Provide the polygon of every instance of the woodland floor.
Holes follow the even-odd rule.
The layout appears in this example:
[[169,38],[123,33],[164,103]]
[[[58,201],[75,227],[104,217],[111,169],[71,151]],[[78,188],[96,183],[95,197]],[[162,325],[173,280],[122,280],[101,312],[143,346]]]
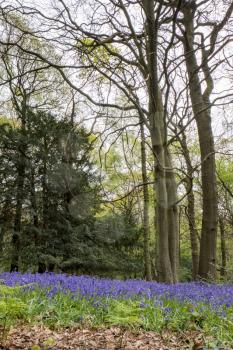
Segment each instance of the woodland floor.
[[42,326],[26,327],[28,326],[22,326],[11,330],[4,345],[0,346],[0,349],[9,350],[23,349],[34,350],[65,350],[69,349],[74,350],[134,350],[168,350],[173,349],[180,350],[189,349],[194,350],[209,349],[205,345],[205,341],[201,335],[196,332],[175,333],[165,332],[161,335],[154,332],[135,332],[117,327],[105,328],[96,330],[90,329],[71,329],[51,330]]

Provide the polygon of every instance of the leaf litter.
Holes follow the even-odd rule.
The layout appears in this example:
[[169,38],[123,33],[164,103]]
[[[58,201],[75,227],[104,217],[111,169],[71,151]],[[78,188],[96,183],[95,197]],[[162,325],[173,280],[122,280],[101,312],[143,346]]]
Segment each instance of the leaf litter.
[[22,349],[33,350],[168,350],[172,349],[177,350],[201,350],[210,349],[206,344],[202,335],[197,332],[187,332],[175,333],[167,331],[160,334],[152,331],[134,331],[118,327],[93,329],[69,328],[52,330],[42,325],[40,326],[20,326],[11,330],[4,344],[0,346],[0,350],[18,350]]

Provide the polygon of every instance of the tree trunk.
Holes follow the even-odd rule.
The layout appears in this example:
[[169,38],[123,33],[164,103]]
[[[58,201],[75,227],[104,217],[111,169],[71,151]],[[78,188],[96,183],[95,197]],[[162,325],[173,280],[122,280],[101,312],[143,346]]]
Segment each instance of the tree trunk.
[[146,164],[146,151],[145,136],[144,129],[143,120],[140,121],[141,144],[141,167],[142,171],[143,189],[143,222],[144,244],[144,257],[145,277],[147,281],[148,281],[152,280],[151,265],[150,256],[150,239],[149,218],[149,194],[148,183],[147,185],[148,180]]
[[198,234],[196,226],[195,213],[195,200],[194,193],[192,187],[192,180],[189,179],[189,183],[186,184],[186,191],[190,191],[187,196],[188,202],[187,214],[190,234],[191,249],[192,257],[192,276],[193,280],[197,280],[198,276],[199,260],[199,247]]
[[[202,182],[203,204],[202,229],[201,234],[199,269],[199,277],[205,279],[216,279],[216,250],[217,220],[217,195],[216,184],[215,161],[215,155],[214,142],[212,130],[210,109],[209,94],[206,97],[201,90],[201,84],[198,73],[199,69],[194,47],[194,37],[193,14],[192,10],[188,7],[184,12],[184,23],[186,31],[184,41],[185,58],[189,79],[189,86],[194,116],[197,124],[200,148],[201,156],[201,172]],[[208,87],[211,91],[211,87]]]
[[25,161],[25,156],[24,156],[26,149],[26,145],[22,143],[22,147],[20,152],[19,150],[19,157],[17,169],[17,180],[16,185],[17,183],[16,194],[16,208],[15,212],[14,225],[12,239],[12,248],[11,265],[10,270],[11,272],[20,270],[19,269],[19,265],[20,243],[21,225],[22,211],[22,207],[24,195],[25,170],[26,166]]
[[168,231],[169,253],[173,275],[173,281],[174,283],[178,282],[179,262],[179,222],[178,217],[179,215],[177,203],[178,200],[177,195],[177,187],[174,172],[172,168],[171,156],[168,149],[165,150],[166,160],[166,165],[167,169],[166,174],[166,181],[167,197],[168,205],[167,203]]
[[0,222],[0,257],[1,255],[0,261],[3,261],[2,258],[4,247],[4,239],[6,234],[11,230],[12,226],[12,199],[9,197],[11,196],[6,196],[4,205],[1,213]]
[[38,246],[40,241],[38,233],[39,228],[39,224],[38,211],[36,194],[35,187],[35,171],[33,165],[31,165],[30,188],[30,197],[32,213],[32,218],[31,218],[34,229],[33,228],[32,234],[33,236],[31,237],[34,242],[34,250],[35,254],[37,257],[37,265],[38,263]]
[[37,240],[38,250],[38,273],[43,273],[47,270],[45,262],[41,260],[40,253],[41,255],[41,247],[46,246],[46,241],[44,236],[46,235],[46,231],[48,228],[48,219],[49,217],[48,212],[49,208],[48,197],[47,173],[47,160],[48,150],[47,141],[45,137],[44,136],[43,143],[43,162],[41,172],[42,170],[42,177],[41,181],[42,189],[42,229],[43,227],[42,235],[38,241]]
[[225,233],[225,229],[223,220],[220,216],[219,220],[219,224],[221,237],[221,268],[220,273],[223,278],[226,274],[226,250]]
[[157,206],[156,205],[157,216],[156,214],[157,222],[158,244],[158,275],[159,281],[164,282],[170,283],[174,282],[173,277],[170,257],[169,244],[168,219],[168,206],[167,189],[166,182],[165,161],[163,152],[158,153],[158,146],[153,147],[155,154],[159,155],[159,159],[155,169],[156,182],[155,186],[156,190]]
[[[38,228],[39,225],[38,212],[37,204],[35,186],[35,171],[33,167],[34,166],[31,166],[31,170],[30,187],[30,191],[31,196],[30,196],[32,212],[33,212],[32,215],[33,223],[34,227]],[[37,243],[37,236],[36,234],[34,238],[35,242],[35,246]]]
[[184,131],[182,131],[182,140],[180,137],[180,143],[182,150],[183,155],[186,163],[187,171],[187,177],[185,182],[185,186],[187,194],[187,200],[188,202],[186,215],[188,220],[190,235],[191,248],[192,260],[192,277],[195,281],[198,276],[199,260],[199,247],[198,232],[196,227],[195,212],[195,198],[193,188],[193,168],[187,144],[186,136]]
[[43,153],[44,151],[43,157],[42,176],[42,206],[43,228],[45,231],[48,227],[48,197],[47,174],[47,160],[48,148],[46,139],[44,137],[44,146]]
[[158,24],[155,18],[154,7],[155,2],[150,0],[143,1],[146,18],[147,42],[147,54],[149,78],[148,83],[149,111],[149,117],[150,129],[153,152],[156,160],[155,173],[155,177],[156,181],[155,186],[156,191],[157,211],[156,215],[157,219],[158,245],[158,277],[161,282],[173,283],[177,281],[178,260],[177,243],[178,232],[176,202],[176,186],[173,187],[175,178],[172,170],[169,152],[167,148],[166,131],[166,126],[161,92],[159,87],[157,71],[158,67],[157,60],[157,40]]

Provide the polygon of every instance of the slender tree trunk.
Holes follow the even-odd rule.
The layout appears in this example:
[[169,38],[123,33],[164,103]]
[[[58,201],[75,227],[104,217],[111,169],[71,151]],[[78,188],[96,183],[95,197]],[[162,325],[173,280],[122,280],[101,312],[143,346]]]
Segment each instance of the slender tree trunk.
[[201,90],[201,84],[198,73],[199,69],[194,47],[194,36],[193,13],[191,9],[188,6],[184,11],[184,23],[186,31],[184,41],[185,58],[189,79],[189,86],[194,116],[197,124],[201,156],[201,172],[202,182],[203,206],[202,227],[200,248],[199,273],[200,278],[207,279],[216,279],[216,246],[217,224],[218,219],[217,216],[217,195],[216,184],[215,161],[215,155],[214,142],[212,130],[210,109],[209,94],[212,89],[212,81],[209,74],[208,78],[206,94],[203,94]]
[[7,232],[11,230],[12,224],[12,205],[10,195],[8,198],[8,195],[5,199],[5,201],[1,214],[0,222],[1,220],[0,231],[0,256],[1,256],[0,260],[2,261],[2,255],[4,248],[4,239]]
[[159,253],[158,238],[158,234],[157,215],[157,209],[156,190],[156,181],[157,183],[156,174],[156,170],[155,172],[156,166],[156,162],[154,158],[154,173],[153,171],[154,183],[153,187],[154,211],[153,224],[155,236],[154,234],[155,244],[154,257],[155,258],[151,260],[154,261],[154,266],[152,263],[152,266],[153,270],[152,270],[154,277],[155,280],[159,281],[158,269],[159,265]]
[[168,206],[167,205],[168,229],[169,251],[170,258],[173,277],[173,281],[174,283],[178,282],[179,276],[178,277],[179,269],[179,222],[178,218],[179,214],[177,203],[178,200],[177,195],[177,188],[175,176],[174,172],[172,168],[171,156],[167,148],[165,152],[166,156],[166,165],[167,169],[166,176],[166,183]]
[[[38,212],[37,204],[35,186],[35,171],[32,165],[31,170],[30,187],[31,196],[30,196],[32,212],[34,213],[32,215],[33,219],[33,223],[34,227],[38,228],[39,225]],[[35,234],[34,241],[35,239],[35,244],[37,244],[38,237]]]
[[47,142],[45,138],[44,139],[44,148],[43,153],[44,151],[43,157],[42,176],[42,209],[43,225],[43,229],[46,230],[48,226],[48,195],[47,176],[47,157],[48,151]]
[[30,199],[31,203],[32,215],[33,233],[32,231],[33,236],[32,238],[34,242],[34,249],[35,253],[37,256],[37,265],[38,263],[38,247],[40,240],[38,233],[39,224],[38,211],[36,194],[35,187],[35,171],[33,165],[31,165],[30,188]]
[[70,185],[70,174],[72,170],[73,166],[72,154],[73,144],[73,136],[71,132],[70,133],[66,141],[66,149],[64,150],[63,161],[65,172],[65,176],[64,181],[65,179],[65,185],[66,189],[64,193],[64,204],[67,217],[67,218],[71,219],[70,210],[70,205],[72,201],[73,197],[72,189]]
[[219,223],[221,239],[221,268],[220,273],[223,278],[226,274],[226,250],[225,233],[225,228],[223,219],[220,216],[219,220]]
[[[178,246],[177,242],[178,232],[176,202],[176,186],[173,187],[175,178],[172,172],[170,157],[167,147],[166,132],[166,127],[162,97],[158,82],[157,69],[158,69],[157,58],[157,40],[158,24],[155,18],[154,9],[155,1],[149,0],[143,0],[146,17],[147,43],[147,54],[149,78],[148,81],[149,108],[149,116],[150,128],[153,151],[156,160],[155,173],[156,185],[155,183],[157,206],[157,211],[156,215],[157,219],[158,245],[158,276],[160,281],[169,283],[173,283],[177,281],[178,259]],[[167,167],[169,164],[169,170]]]
[[151,266],[150,255],[150,239],[149,218],[149,194],[148,183],[147,185],[148,180],[146,164],[146,151],[145,136],[144,129],[143,120],[140,121],[141,144],[141,167],[142,171],[143,189],[143,222],[144,244],[144,259],[145,273],[145,277],[148,281],[152,280]]
[[26,100],[25,96],[18,112],[21,120],[21,133],[19,142],[18,147],[17,175],[16,186],[16,204],[14,222],[12,240],[12,250],[10,272],[16,271],[20,270],[19,269],[20,246],[21,234],[22,207],[25,194],[24,193],[25,176],[26,168],[26,160],[25,156],[27,148],[27,144],[25,143],[26,129],[26,115],[27,111]]
[[21,150],[23,151],[22,154],[19,150],[19,157],[17,169],[16,196],[16,205],[14,223],[12,239],[12,249],[11,264],[10,271],[18,271],[19,269],[20,242],[21,226],[22,213],[22,209],[24,194],[25,171],[26,166],[25,162],[25,158],[24,154],[26,150],[26,146],[24,145],[23,144]]
[[[45,235],[46,231],[48,228],[48,212],[49,208],[48,197],[47,174],[47,162],[48,148],[46,138],[44,138],[43,143],[43,154],[42,175],[42,220],[43,234]],[[38,272],[43,274],[46,270],[46,265],[42,260],[41,262],[40,253],[39,251],[38,258]],[[38,243],[38,246],[42,247],[45,243],[45,240],[43,235]]]
[[187,196],[188,202],[187,212],[188,220],[190,235],[191,248],[192,258],[192,276],[195,281],[198,277],[199,259],[199,247],[198,234],[196,226],[195,213],[195,199],[193,189],[189,189],[192,188],[192,184],[190,180],[189,179],[189,183],[186,184],[186,191],[190,191]]
[[187,212],[186,212],[188,220],[190,235],[191,248],[192,260],[192,277],[195,281],[198,276],[199,260],[199,247],[198,232],[196,227],[195,212],[195,198],[193,188],[193,168],[190,156],[186,138],[185,132],[182,132],[182,139],[179,140],[182,148],[182,152],[186,163],[187,171],[187,176],[185,184],[185,189],[186,187],[188,205],[187,206]]

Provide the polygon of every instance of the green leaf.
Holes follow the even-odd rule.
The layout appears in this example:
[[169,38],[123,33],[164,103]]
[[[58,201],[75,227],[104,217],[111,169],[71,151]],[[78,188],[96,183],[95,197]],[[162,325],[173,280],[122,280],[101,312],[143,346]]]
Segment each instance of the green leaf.
[[42,344],[46,347],[51,347],[56,345],[56,342],[54,338],[50,337]]
[[41,347],[38,345],[33,345],[31,349],[32,350],[41,350]]

